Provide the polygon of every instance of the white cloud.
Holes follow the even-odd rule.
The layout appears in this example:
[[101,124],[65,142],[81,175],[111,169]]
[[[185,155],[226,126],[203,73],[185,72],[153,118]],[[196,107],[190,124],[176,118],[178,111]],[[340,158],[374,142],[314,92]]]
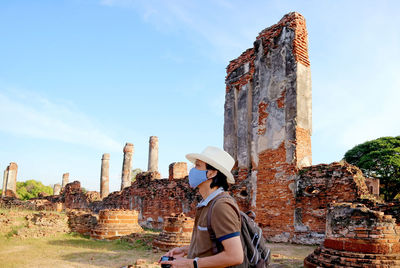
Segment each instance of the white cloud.
[[86,115],[80,112],[75,110],[64,103],[56,103],[36,94],[12,90],[12,94],[0,93],[0,129],[2,132],[35,138],[55,140],[70,143],[83,145],[98,149],[119,152],[122,147],[122,145],[109,136]]
[[[135,0],[102,0],[99,4],[111,7],[129,8],[138,12],[146,22],[151,24],[158,30],[162,32],[174,32],[185,33],[186,37],[198,45],[203,52],[211,58],[227,62],[238,55],[247,48],[251,47],[256,35],[262,29],[261,25],[255,32],[251,31],[249,34],[250,25],[254,24],[254,20],[248,21],[241,14],[240,3],[235,6],[231,3],[227,1],[221,0],[213,2],[202,2],[175,0],[168,1],[150,0],[145,1]],[[209,49],[210,44],[214,49]]]

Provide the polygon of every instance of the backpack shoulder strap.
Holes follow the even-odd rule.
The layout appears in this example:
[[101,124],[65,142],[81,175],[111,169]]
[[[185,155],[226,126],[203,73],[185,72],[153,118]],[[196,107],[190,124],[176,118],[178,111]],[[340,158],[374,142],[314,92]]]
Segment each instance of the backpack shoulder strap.
[[214,231],[211,226],[211,221],[212,211],[216,201],[222,198],[230,198],[230,196],[225,194],[224,192],[216,196],[211,202],[207,215],[207,229],[209,233],[210,238],[212,242],[212,251],[214,255],[221,251],[222,249],[222,245],[219,243],[218,242]]

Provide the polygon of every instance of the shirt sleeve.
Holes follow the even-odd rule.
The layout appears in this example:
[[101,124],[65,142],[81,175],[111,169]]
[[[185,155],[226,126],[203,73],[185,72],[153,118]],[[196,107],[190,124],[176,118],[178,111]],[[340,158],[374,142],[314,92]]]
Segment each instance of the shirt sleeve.
[[240,232],[241,226],[239,210],[237,206],[234,201],[226,198],[222,198],[216,202],[212,211],[211,220],[211,226],[216,234],[216,238],[221,242],[232,237],[240,236]]

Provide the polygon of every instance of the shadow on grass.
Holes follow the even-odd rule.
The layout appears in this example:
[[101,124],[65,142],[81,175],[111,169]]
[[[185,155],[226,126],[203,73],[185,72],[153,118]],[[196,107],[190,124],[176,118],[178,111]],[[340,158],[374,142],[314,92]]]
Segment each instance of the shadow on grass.
[[62,239],[54,240],[47,242],[51,245],[64,247],[68,247],[83,248],[95,250],[121,251],[126,250],[141,250],[141,246],[136,244],[131,244],[125,241],[117,240],[110,241],[98,240],[94,240],[84,236],[73,234],[67,234]]
[[61,258],[65,261],[76,263],[82,266],[88,266],[88,265],[104,267],[120,267],[133,264],[138,257],[133,254],[124,253],[110,252],[81,252],[77,253],[73,253],[62,255]]

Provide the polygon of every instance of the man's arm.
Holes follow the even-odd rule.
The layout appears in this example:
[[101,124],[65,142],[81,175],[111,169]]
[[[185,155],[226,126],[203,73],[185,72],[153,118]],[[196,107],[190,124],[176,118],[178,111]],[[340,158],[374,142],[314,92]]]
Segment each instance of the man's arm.
[[[200,258],[199,258],[197,263],[199,268],[209,268],[224,267],[236,265],[243,263],[243,249],[241,243],[240,236],[236,236],[222,241],[222,245],[224,246],[224,250],[216,255]],[[166,261],[160,263],[171,264],[173,268],[193,267],[193,259],[179,258],[173,261]]]
[[215,255],[198,259],[198,267],[206,268],[217,267],[225,267],[229,266],[238,265],[243,262],[243,250],[240,238],[240,236],[236,236],[222,241],[222,245],[224,246],[224,250],[221,252]]

